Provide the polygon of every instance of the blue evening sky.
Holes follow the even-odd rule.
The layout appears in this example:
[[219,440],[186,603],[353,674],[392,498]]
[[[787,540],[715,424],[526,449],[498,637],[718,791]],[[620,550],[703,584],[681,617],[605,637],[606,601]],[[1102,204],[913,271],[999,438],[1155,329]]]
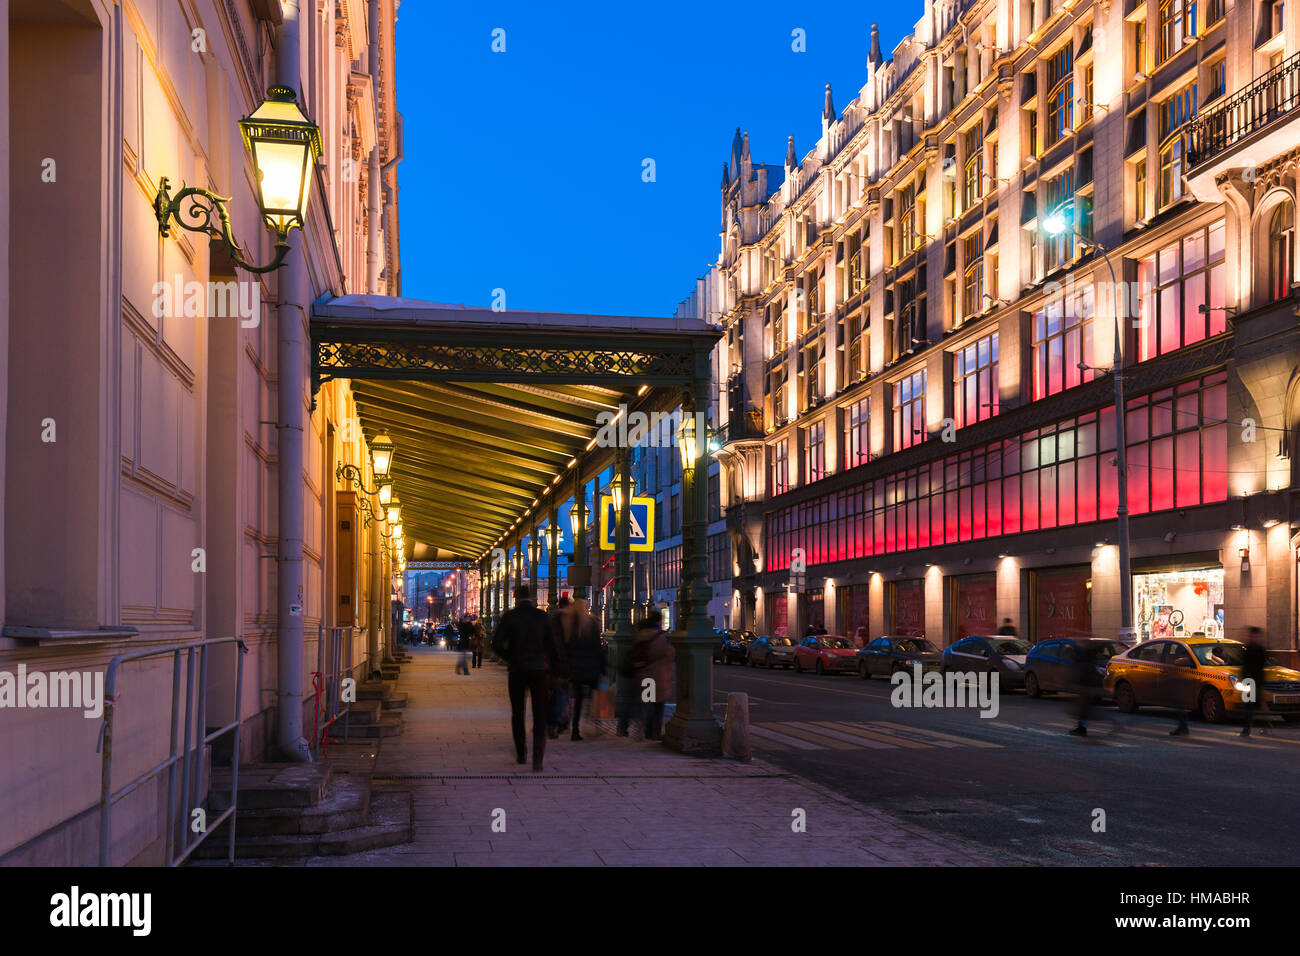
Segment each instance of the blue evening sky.
[[[403,292],[406,297],[489,307],[495,288],[503,288],[507,309],[669,316],[719,254],[719,183],[736,126],[749,131],[754,162],[783,163],[790,133],[801,159],[818,138],[825,83],[832,83],[838,113],[864,83],[871,21],[878,21],[884,58],[922,14],[922,0],[907,0],[886,10],[866,4],[832,4],[792,12],[788,3],[721,4],[677,2],[612,4],[464,3],[404,0],[397,18],[398,106],[404,116],[405,156],[400,168]],[[805,30],[807,53],[792,52],[792,30]],[[505,29],[505,53],[491,52],[493,29]],[[642,182],[643,159],[654,159],[656,182]]]

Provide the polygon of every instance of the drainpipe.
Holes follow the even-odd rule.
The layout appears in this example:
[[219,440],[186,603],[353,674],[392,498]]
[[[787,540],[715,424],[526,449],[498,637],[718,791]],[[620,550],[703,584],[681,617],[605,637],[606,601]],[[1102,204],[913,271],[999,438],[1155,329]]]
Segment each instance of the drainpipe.
[[[303,396],[306,376],[305,307],[308,300],[304,229],[298,229],[288,239],[293,246],[278,276],[279,305],[277,311],[278,359],[278,566],[277,599],[278,709],[276,747],[279,759],[291,762],[311,762],[311,754],[303,733],[303,620],[304,607],[303,542],[304,512],[303,473]],[[282,0],[283,20],[277,31],[276,81],[299,91],[301,83],[299,0]]]
[[370,533],[369,552],[371,557],[369,590],[371,595],[368,618],[368,651],[367,676],[373,676],[375,672],[380,670],[380,620],[381,608],[382,544],[379,529],[379,520],[372,520],[369,526]]
[[[400,112],[395,114],[395,130],[396,150],[387,162],[382,165],[384,200],[384,234],[387,238],[393,228],[391,212],[397,201],[397,187],[388,185],[387,178],[389,170],[394,168],[404,157],[403,130],[403,120]],[[388,261],[389,279],[393,286],[394,294],[400,296],[401,290],[393,271],[396,264]]]
[[379,0],[370,0],[368,12],[368,32],[369,36],[368,61],[375,112],[374,126],[377,139],[370,152],[368,164],[367,216],[366,291],[370,294],[378,294],[379,290],[379,186],[380,170],[378,137],[380,104],[379,99],[380,82],[379,69]]

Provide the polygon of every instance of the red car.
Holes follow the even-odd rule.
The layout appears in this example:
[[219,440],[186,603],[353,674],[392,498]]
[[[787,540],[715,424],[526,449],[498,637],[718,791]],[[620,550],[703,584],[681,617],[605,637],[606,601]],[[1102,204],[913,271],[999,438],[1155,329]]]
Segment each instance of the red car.
[[797,673],[810,669],[819,675],[829,672],[857,672],[856,648],[852,640],[839,635],[821,635],[805,637],[795,649],[794,666]]

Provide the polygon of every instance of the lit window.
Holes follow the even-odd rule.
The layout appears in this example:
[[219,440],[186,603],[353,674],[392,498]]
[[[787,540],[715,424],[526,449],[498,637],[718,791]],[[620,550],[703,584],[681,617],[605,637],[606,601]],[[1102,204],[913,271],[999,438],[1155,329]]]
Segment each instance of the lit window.
[[983,179],[983,123],[977,123],[965,135],[964,146],[965,152],[964,175],[964,208],[968,209],[982,199]]
[[868,461],[870,445],[869,434],[870,398],[866,397],[845,409],[845,468],[853,468]]
[[893,387],[894,406],[893,411],[894,451],[900,451],[925,441],[926,436],[924,406],[926,379],[926,371],[922,369],[895,383]]
[[1196,0],[1159,0],[1159,44],[1158,61],[1163,62],[1179,50],[1186,39],[1196,35]]
[[1073,291],[1070,295],[1057,297],[1035,312],[1034,319],[1032,349],[1033,373],[1033,395],[1036,400],[1092,380],[1093,370],[1079,368],[1080,364],[1090,364],[1092,357],[1092,337],[1094,310],[1094,294],[1092,286],[1088,285]]
[[1279,204],[1270,217],[1269,226],[1269,252],[1268,295],[1270,301],[1277,301],[1290,295],[1292,280],[1292,265],[1294,249],[1294,204],[1289,200],[1285,200]]
[[1168,245],[1139,261],[1140,316],[1136,324],[1138,360],[1143,361],[1225,332],[1225,279],[1224,222],[1220,220]]
[[902,258],[914,250],[918,244],[916,225],[915,190],[913,185],[909,184],[898,191],[897,198],[898,210],[897,214],[898,230],[898,258]]
[[1047,115],[1046,144],[1050,146],[1058,142],[1073,125],[1074,76],[1073,71],[1072,48],[1068,44],[1049,58],[1047,66]]
[[[1087,206],[1085,199],[1074,197],[1074,170],[1072,166],[1055,177],[1044,182],[1040,188],[1040,202],[1038,208],[1044,217],[1073,200],[1073,205],[1067,209],[1073,227],[1086,234]],[[1060,235],[1044,237],[1045,271],[1049,273],[1069,263],[1074,257],[1076,240],[1073,228],[1067,228]]]
[[772,445],[771,480],[771,489],[770,494],[774,496],[782,494],[789,490],[788,457],[788,439],[783,439]]
[[978,315],[982,310],[983,284],[983,232],[977,229],[975,233],[964,240],[964,274],[963,297],[963,317],[968,318]]
[[998,413],[998,336],[996,332],[964,347],[954,353],[954,421],[957,428],[990,418]]
[[1185,143],[1183,137],[1183,126],[1195,116],[1197,108],[1197,94],[1196,83],[1184,87],[1159,106],[1160,156],[1160,172],[1158,205],[1161,210],[1184,196],[1183,177],[1186,171]]
[[824,420],[808,426],[804,431],[805,448],[803,484],[819,481],[825,476],[825,447]]

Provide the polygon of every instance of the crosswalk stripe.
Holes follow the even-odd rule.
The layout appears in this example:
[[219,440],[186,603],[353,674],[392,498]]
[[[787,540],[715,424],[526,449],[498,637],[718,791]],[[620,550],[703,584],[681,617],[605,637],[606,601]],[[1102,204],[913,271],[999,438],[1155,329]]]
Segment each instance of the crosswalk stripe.
[[831,722],[818,721],[814,722],[797,723],[802,727],[807,728],[810,732],[830,737],[847,742],[858,748],[881,749],[897,749],[901,744],[896,741],[863,736],[857,733],[851,724],[841,730],[839,725]]
[[996,743],[915,727],[907,727],[884,721],[875,721],[872,726],[880,726],[909,731],[919,734],[934,737],[961,745],[966,745],[982,749],[997,749],[1002,746]]
[[812,744],[802,739],[791,737],[769,729],[761,725],[756,724],[751,726],[751,733],[763,740],[770,740],[775,742],[782,743],[786,746],[801,750],[814,750],[825,749],[815,744]]
[[788,722],[784,722],[779,725],[785,734],[794,736],[829,749],[845,750],[852,749],[860,749],[860,747],[826,736],[817,734]]
[[928,749],[938,745],[930,742],[917,741],[911,738],[876,730],[867,729],[867,725],[845,722],[818,722],[841,730],[859,737],[885,743],[891,746],[912,749]]

